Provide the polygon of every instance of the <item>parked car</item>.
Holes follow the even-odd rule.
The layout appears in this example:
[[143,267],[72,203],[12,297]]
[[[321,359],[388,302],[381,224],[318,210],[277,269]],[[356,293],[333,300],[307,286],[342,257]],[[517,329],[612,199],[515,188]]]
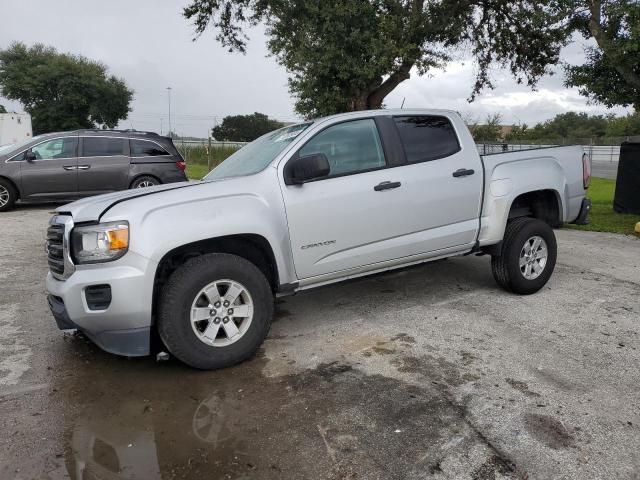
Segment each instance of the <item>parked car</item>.
[[59,208],[48,226],[48,302],[60,329],[80,329],[106,351],[129,356],[149,354],[152,330],[156,330],[171,354],[192,367],[210,369],[230,366],[251,356],[266,337],[272,320],[274,297],[360,276],[457,255],[490,254],[494,278],[504,289],[519,294],[532,294],[545,286],[555,267],[557,251],[553,229],[566,222],[585,223],[590,204],[584,195],[590,179],[590,163],[580,147],[550,148],[480,156],[465,124],[456,112],[436,110],[376,110],[337,115],[277,130],[260,138],[233,154],[200,182],[118,193],[79,201]]
[[70,200],[98,194],[170,183],[186,181],[185,162],[170,138],[147,132],[105,130],[83,130],[41,135],[12,146],[0,148],[0,211],[10,210],[16,201]]

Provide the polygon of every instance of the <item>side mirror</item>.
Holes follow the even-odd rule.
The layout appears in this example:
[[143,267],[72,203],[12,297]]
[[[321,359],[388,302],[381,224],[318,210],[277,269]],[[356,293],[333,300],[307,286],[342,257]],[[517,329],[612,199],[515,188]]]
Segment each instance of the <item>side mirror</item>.
[[330,167],[329,162],[325,154],[321,153],[316,153],[309,155],[291,159],[287,165],[285,171],[285,182],[287,185],[296,184],[302,184],[308,181],[324,177],[330,174]]
[[25,155],[25,160],[29,162],[36,160],[36,158],[37,158],[35,153],[31,151],[28,151]]

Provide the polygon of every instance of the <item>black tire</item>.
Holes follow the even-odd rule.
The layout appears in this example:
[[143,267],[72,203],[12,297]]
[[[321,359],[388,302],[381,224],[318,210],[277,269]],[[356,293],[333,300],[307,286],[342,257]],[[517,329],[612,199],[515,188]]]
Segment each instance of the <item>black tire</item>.
[[131,183],[130,188],[131,189],[139,188],[143,188],[153,186],[160,185],[161,183],[157,178],[149,175],[144,175],[137,178]]
[[[505,232],[500,255],[492,257],[491,265],[494,278],[499,285],[506,290],[514,293],[526,295],[536,293],[547,283],[553,272],[557,257],[557,242],[552,228],[546,223],[540,220],[526,217],[521,217],[508,222]],[[535,236],[539,236],[545,241],[547,248],[547,261],[542,271],[537,278],[527,279],[521,270],[520,263],[520,256],[526,241]]]
[[[158,333],[170,352],[177,358],[191,367],[208,370],[229,367],[252,357],[265,339],[269,331],[273,315],[274,301],[270,285],[262,272],[252,263],[236,255],[214,253],[200,256],[189,260],[175,271],[162,288],[158,311]],[[246,288],[253,302],[253,316],[248,329],[236,342],[226,346],[212,346],[199,339],[191,326],[191,305],[201,289],[213,282],[225,279],[237,282]]]
[[0,212],[11,210],[13,208],[18,197],[18,193],[12,183],[4,179],[0,178]]

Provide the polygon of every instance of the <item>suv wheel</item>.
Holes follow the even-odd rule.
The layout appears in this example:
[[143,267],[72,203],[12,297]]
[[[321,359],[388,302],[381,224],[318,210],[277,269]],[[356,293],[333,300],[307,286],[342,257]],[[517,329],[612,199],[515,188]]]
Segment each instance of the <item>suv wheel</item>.
[[500,255],[492,257],[492,273],[497,283],[506,290],[520,294],[531,294],[540,290],[547,282],[553,273],[557,256],[557,245],[554,233],[550,226],[541,220],[524,217],[515,219],[507,224]]
[[145,175],[137,178],[131,185],[130,189],[140,188],[144,188],[153,186],[160,185],[158,179],[152,176]]
[[216,369],[231,366],[251,357],[261,345],[269,330],[273,314],[273,295],[269,284],[263,273],[252,263],[238,256],[226,254],[207,254],[189,260],[173,273],[163,288],[159,305],[158,328],[159,335],[171,353],[186,364],[199,369]]
[[17,192],[11,183],[5,180],[0,179],[0,211],[7,211],[13,208],[14,204],[18,197]]

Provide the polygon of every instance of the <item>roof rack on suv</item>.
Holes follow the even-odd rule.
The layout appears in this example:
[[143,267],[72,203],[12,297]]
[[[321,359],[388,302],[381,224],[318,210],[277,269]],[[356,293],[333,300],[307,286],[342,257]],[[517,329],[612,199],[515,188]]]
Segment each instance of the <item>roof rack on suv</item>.
[[111,133],[121,133],[141,135],[160,136],[158,133],[149,131],[140,131],[133,129],[105,129],[107,130],[101,129],[82,129],[77,132],[88,132]]

